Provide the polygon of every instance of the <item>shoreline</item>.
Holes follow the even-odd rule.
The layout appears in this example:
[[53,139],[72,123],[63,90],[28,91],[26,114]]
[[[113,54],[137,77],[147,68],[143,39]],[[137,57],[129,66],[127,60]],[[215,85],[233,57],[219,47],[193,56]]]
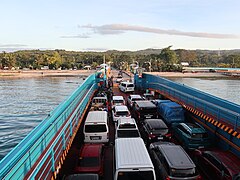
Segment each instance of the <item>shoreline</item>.
[[3,78],[24,78],[41,77],[86,77],[95,72],[95,70],[0,70],[0,79]]
[[[24,78],[43,77],[86,77],[90,75],[91,74],[97,72],[94,70],[0,70],[0,79],[7,78]],[[194,73],[188,72],[190,73],[172,72],[145,72],[145,73],[163,77],[170,78],[223,78],[230,79],[234,78],[235,79],[239,79],[238,77],[230,76],[225,75],[221,73],[211,72],[202,72]]]
[[232,78],[234,77],[223,75],[224,74],[213,72],[215,73],[207,72],[189,73],[191,72],[187,73],[175,72],[148,72],[146,73],[150,74],[163,77],[172,78]]

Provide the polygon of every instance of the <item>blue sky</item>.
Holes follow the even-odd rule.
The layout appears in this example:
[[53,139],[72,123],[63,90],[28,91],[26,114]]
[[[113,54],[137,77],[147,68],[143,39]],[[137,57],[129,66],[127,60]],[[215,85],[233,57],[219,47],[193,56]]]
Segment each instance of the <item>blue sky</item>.
[[101,51],[113,49],[120,50],[137,50],[149,48],[163,48],[172,45],[174,49],[182,48],[187,49],[240,49],[240,25],[239,21],[240,13],[239,9],[240,5],[240,0],[135,0],[64,0],[43,0],[39,1],[31,0],[3,0],[1,3],[0,18],[0,50],[11,49],[62,49],[78,51],[83,51],[94,50]]

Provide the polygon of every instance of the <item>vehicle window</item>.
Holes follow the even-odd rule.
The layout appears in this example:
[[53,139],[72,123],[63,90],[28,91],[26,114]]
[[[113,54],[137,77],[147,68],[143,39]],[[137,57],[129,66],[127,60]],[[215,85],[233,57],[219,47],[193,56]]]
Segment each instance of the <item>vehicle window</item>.
[[120,116],[127,116],[129,114],[128,111],[119,111],[115,113],[117,114],[115,115]]
[[170,175],[174,177],[191,177],[196,175],[196,173],[195,168],[192,168],[188,169],[171,169]]
[[164,128],[160,129],[162,128],[154,128],[156,129],[152,129],[154,135],[155,134],[160,134],[164,135],[168,133],[168,129],[167,128],[163,129]]
[[203,154],[217,169],[221,170],[222,168],[221,162],[220,162],[214,157],[210,154],[205,153]]
[[208,134],[206,133],[193,133],[192,136],[194,138],[207,138],[208,136]]
[[141,98],[132,98],[132,101],[141,101],[143,99]]
[[123,100],[114,100],[113,102],[114,104],[119,103],[123,103]]
[[107,129],[105,124],[101,124],[97,125],[85,125],[85,132],[89,133],[98,132],[107,132]]
[[118,130],[117,133],[117,137],[123,138],[130,137],[128,138],[135,137],[140,137],[139,134],[138,130]]
[[150,114],[151,113],[155,114],[157,112],[157,108],[153,107],[154,108],[141,108],[141,113],[146,114]]
[[179,125],[177,127],[186,134],[189,135],[191,134],[183,127],[184,126]]
[[165,158],[165,156],[164,158],[163,155],[161,160],[164,167],[168,175],[169,174],[170,176],[170,169],[168,164]]
[[134,124],[130,124],[126,123],[128,124],[121,124],[119,127],[119,129],[134,128],[136,128],[136,125]]
[[154,179],[153,172],[154,171],[136,171],[134,172],[120,172],[119,171],[117,180],[152,180]]
[[132,84],[128,84],[127,87],[134,87],[134,85]]
[[99,165],[99,158],[97,157],[80,157],[78,162],[78,166],[85,167],[94,167]]

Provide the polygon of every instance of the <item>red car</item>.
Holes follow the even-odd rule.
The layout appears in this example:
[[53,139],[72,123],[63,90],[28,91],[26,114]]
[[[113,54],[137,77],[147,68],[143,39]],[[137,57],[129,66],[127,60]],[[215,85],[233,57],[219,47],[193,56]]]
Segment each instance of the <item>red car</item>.
[[240,160],[237,156],[232,153],[228,151],[216,150],[203,150],[197,149],[199,150],[195,150],[195,155],[194,159],[196,160],[196,163],[201,171],[206,177],[210,179],[229,180],[239,180],[240,178]]
[[75,173],[95,173],[102,177],[103,173],[103,165],[104,149],[104,145],[102,144],[84,144],[81,149],[80,152],[79,160],[78,161],[78,165],[75,169]]

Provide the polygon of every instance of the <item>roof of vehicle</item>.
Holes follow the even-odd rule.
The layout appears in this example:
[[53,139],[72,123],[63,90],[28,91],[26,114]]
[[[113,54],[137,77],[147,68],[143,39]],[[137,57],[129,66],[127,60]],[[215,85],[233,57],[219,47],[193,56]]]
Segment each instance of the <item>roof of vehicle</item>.
[[142,95],[146,97],[149,96],[155,96],[153,94],[149,93],[145,93]]
[[161,103],[162,106],[167,106],[171,108],[180,108],[181,106],[181,108],[183,107],[179,104],[175,102],[164,102],[166,103]]
[[204,128],[197,124],[193,123],[178,123],[180,124],[186,129],[192,133],[206,133],[206,130]]
[[120,138],[115,140],[115,151],[116,165],[116,169],[125,168],[150,168],[154,169],[153,165],[147,150],[143,141],[141,138]]
[[136,98],[134,99],[141,98],[141,99],[143,98],[139,95],[135,94],[132,94],[128,96],[132,98],[130,99]]
[[136,101],[135,103],[140,107],[145,108],[143,107],[152,108],[156,108],[156,105],[154,104],[150,101],[142,100],[144,101]]
[[101,150],[103,146],[102,144],[84,144],[81,149],[80,154],[80,158],[83,157],[98,157]]
[[128,111],[128,110],[127,106],[123,105],[116,105],[118,106],[114,106],[116,112],[117,111]]
[[106,111],[90,111],[87,116],[85,123],[85,124],[88,123],[107,123],[108,116]]
[[159,127],[163,129],[167,129],[168,128],[166,124],[165,124],[163,120],[159,119],[145,119],[144,122],[148,124],[152,129],[157,129],[155,128],[159,129]]
[[114,96],[112,97],[113,101],[116,100],[124,100],[123,96]]
[[123,81],[125,82],[121,82],[121,83],[128,84],[135,84],[133,82]]
[[118,123],[119,124],[136,124],[135,119],[133,118],[127,118],[121,117],[123,118],[119,118]]
[[105,95],[104,97],[100,96],[95,96],[97,97],[93,97],[93,101],[95,99],[106,99],[107,101],[107,97]]
[[231,171],[230,173],[234,174],[238,174],[240,171],[240,160],[237,156],[232,153],[228,151],[216,150],[212,151],[202,151],[209,154],[210,154],[218,159],[227,169]]
[[180,145],[176,145],[162,144],[163,145],[158,145],[158,147],[164,155],[166,160],[171,168],[194,168],[196,167],[192,160],[191,159],[188,155]]

